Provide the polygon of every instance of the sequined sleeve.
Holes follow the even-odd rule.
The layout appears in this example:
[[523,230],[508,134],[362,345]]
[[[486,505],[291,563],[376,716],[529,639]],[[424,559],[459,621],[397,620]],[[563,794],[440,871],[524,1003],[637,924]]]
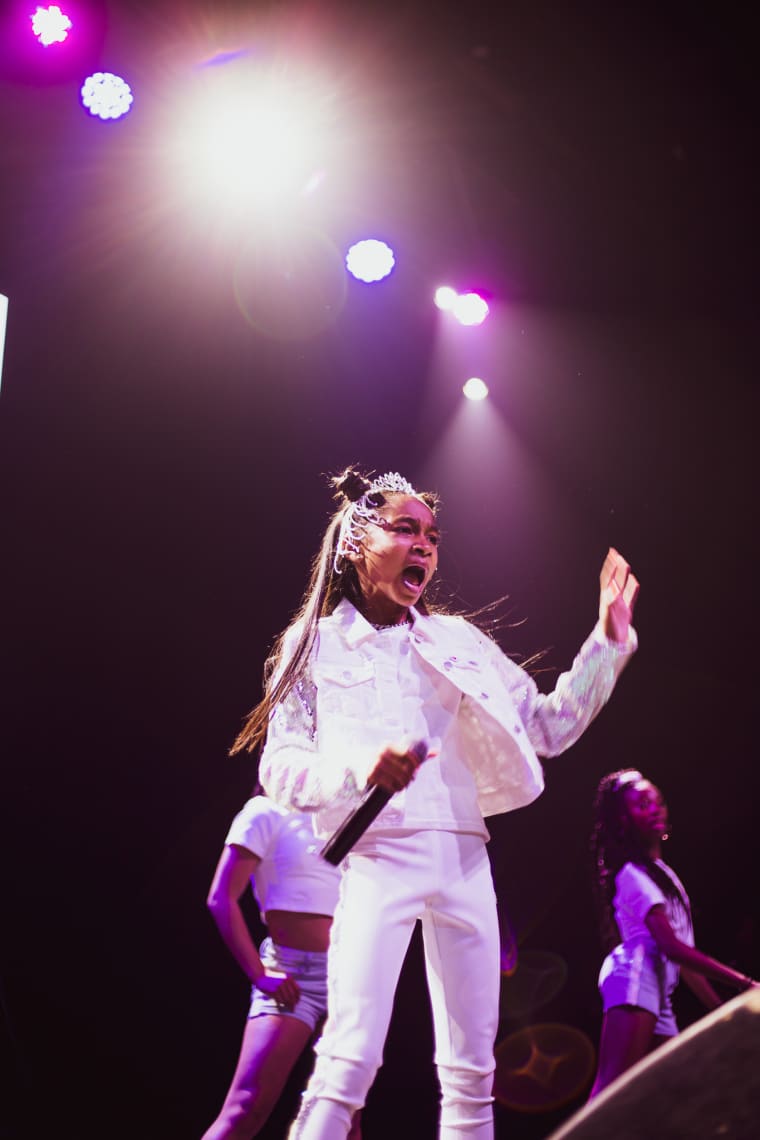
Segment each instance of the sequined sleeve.
[[609,699],[621,671],[637,645],[635,632],[631,629],[628,644],[622,645],[610,641],[598,625],[584,643],[569,670],[561,674],[552,692],[545,694],[541,693],[532,677],[507,657],[491,641],[489,650],[495,658],[495,664],[510,691],[511,697],[532,744],[538,754],[545,757],[557,755],[576,742]]
[[277,804],[290,810],[317,811],[329,805],[353,805],[360,794],[353,772],[331,762],[319,752],[317,713],[317,689],[308,666],[305,672],[285,699],[277,705],[271,718],[266,742],[260,760],[259,777],[267,793]]

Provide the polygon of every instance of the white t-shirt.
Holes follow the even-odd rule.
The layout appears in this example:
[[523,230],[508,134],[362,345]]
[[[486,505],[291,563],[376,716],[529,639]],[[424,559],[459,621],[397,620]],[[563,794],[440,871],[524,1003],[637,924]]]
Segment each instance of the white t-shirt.
[[227,845],[241,846],[261,859],[251,880],[255,897],[263,917],[270,909],[332,916],[337,905],[340,871],[322,859],[319,853],[323,844],[314,834],[311,815],[286,811],[264,796],[257,796],[248,800],[232,822],[225,841]]
[[[695,945],[688,898],[684,887],[677,875],[666,863],[659,859],[654,862],[674,882],[685,901],[685,905],[681,900],[665,893],[642,867],[630,862],[626,863],[616,875],[616,887],[613,903],[614,913],[622,941],[630,946],[646,945],[653,955],[660,955],[659,950],[646,924],[646,917],[654,906],[663,905],[671,925],[679,940],[690,946]],[[669,986],[674,986],[678,978],[678,966],[667,959],[666,972]]]

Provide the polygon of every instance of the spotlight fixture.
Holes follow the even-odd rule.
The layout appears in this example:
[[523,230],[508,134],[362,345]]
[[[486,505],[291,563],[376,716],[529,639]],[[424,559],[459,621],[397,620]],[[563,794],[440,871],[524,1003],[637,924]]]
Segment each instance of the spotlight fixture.
[[56,4],[45,8],[38,6],[35,12],[30,17],[33,32],[40,44],[46,47],[56,43],[64,42],[72,25],[70,18]]
[[482,379],[477,377],[470,377],[463,386],[463,393],[468,400],[475,401],[481,401],[487,398],[489,391],[488,387]]
[[434,299],[436,306],[442,311],[451,311],[456,303],[458,294],[451,286],[441,286],[435,291]]
[[103,120],[114,120],[120,118],[130,110],[133,100],[133,96],[129,85],[120,77],[108,72],[96,72],[85,80],[80,92],[82,103],[91,114]]
[[356,243],[349,248],[346,257],[346,266],[349,272],[356,278],[366,283],[374,283],[384,278],[390,274],[395,264],[395,258],[392,250],[385,242],[375,239],[366,239]]
[[478,293],[468,292],[457,297],[452,307],[453,314],[462,325],[469,326],[479,325],[486,319],[489,309],[487,302]]

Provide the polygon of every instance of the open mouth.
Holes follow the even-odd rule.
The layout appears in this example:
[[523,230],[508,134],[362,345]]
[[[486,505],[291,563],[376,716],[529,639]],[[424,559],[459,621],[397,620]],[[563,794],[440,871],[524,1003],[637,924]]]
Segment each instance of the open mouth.
[[425,578],[425,571],[420,565],[410,565],[403,570],[402,579],[405,585],[409,588],[417,590],[423,585]]

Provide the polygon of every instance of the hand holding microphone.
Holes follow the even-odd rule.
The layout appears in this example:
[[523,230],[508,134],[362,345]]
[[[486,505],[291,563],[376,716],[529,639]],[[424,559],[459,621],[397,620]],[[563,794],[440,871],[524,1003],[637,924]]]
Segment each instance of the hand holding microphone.
[[392,748],[385,749],[368,778],[368,786],[358,806],[353,810],[323,847],[320,855],[336,867],[343,859],[394,794],[407,786],[413,778],[418,767],[428,757],[428,743],[424,739],[413,743],[403,754]]
[[386,748],[381,754],[375,766],[369,774],[367,782],[368,786],[387,792],[389,797],[399,791],[403,790],[411,781],[421,763],[427,758],[429,749],[427,740],[420,740],[413,743],[403,752],[393,748]]

